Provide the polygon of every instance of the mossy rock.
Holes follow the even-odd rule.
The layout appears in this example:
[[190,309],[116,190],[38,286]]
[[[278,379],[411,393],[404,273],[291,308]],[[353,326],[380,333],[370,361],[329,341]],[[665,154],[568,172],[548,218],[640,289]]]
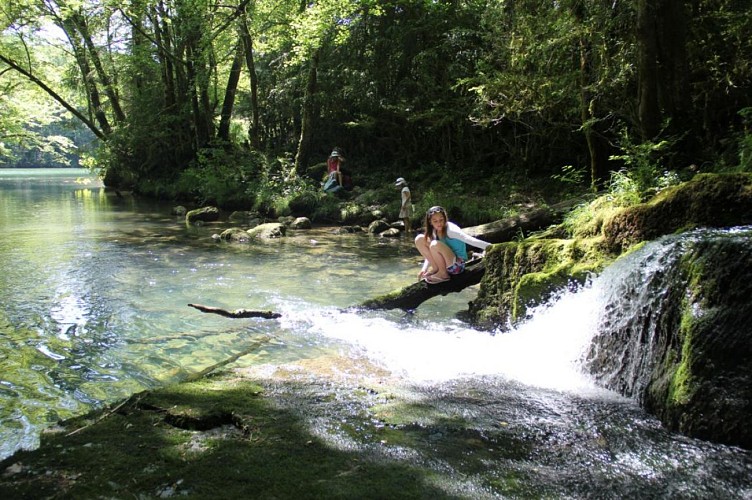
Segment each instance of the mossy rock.
[[288,205],[291,213],[297,217],[305,216],[306,217],[311,217],[314,213],[319,204],[321,197],[317,194],[310,191],[304,191],[294,196],[289,200]]
[[586,357],[588,371],[605,387],[637,400],[644,408],[655,415],[670,429],[698,438],[752,449],[752,428],[748,424],[752,409],[752,330],[748,327],[752,312],[752,248],[749,244],[749,236],[718,233],[684,236],[671,246],[664,245],[659,252],[652,248],[646,251],[653,257],[661,253],[660,270],[637,280],[625,279],[619,286],[602,320],[603,327],[595,336]]
[[496,328],[514,325],[527,318],[528,309],[546,301],[564,288],[584,282],[589,274],[600,271],[610,260],[602,251],[601,238],[579,240],[553,239],[532,239],[519,242],[509,242],[495,245],[486,251],[486,271],[477,298],[470,303],[469,315],[473,323],[482,328]]
[[[469,317],[478,327],[491,328],[510,326],[524,320],[530,307],[542,303],[571,283],[581,283],[589,273],[598,272],[624,252],[630,251],[638,245],[665,235],[700,227],[727,227],[752,223],[752,174],[700,174],[690,181],[662,192],[649,202],[624,209],[607,216],[600,233],[592,231],[576,232],[589,237],[565,239],[534,237],[518,242],[503,243],[487,253],[487,269],[477,299],[470,304]],[[559,234],[549,229],[548,235]]]
[[659,193],[656,197],[647,203],[627,208],[618,212],[604,223],[603,231],[607,247],[613,252],[617,253],[640,241],[652,240],[662,236],[701,227],[727,227],[752,223],[752,174],[703,174],[695,176],[692,180]]
[[220,212],[218,208],[213,206],[209,206],[188,211],[185,219],[187,224],[193,224],[197,222],[213,222],[219,219]]
[[266,224],[261,224],[253,228],[247,230],[249,237],[254,240],[273,240],[281,238],[286,235],[286,228],[284,224],[278,223],[264,223]]

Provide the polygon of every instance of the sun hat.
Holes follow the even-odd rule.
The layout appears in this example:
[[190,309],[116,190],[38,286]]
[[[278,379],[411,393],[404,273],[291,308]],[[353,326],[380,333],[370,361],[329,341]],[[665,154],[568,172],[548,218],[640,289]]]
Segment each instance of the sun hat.
[[407,184],[406,180],[403,178],[401,177],[397,179],[395,183],[395,186],[399,186],[405,184]]

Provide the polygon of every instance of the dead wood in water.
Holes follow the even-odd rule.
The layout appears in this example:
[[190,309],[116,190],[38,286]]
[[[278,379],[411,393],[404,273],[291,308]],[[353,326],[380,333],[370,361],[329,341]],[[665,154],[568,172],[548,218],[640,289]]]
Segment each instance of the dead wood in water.
[[216,307],[208,306],[197,304],[189,304],[187,305],[205,313],[212,313],[231,318],[244,318],[259,317],[267,319],[272,319],[281,318],[282,314],[270,311],[259,311],[255,310],[239,309],[232,311]]
[[485,263],[479,258],[467,262],[465,271],[453,277],[448,281],[436,284],[429,284],[424,281],[420,281],[394,292],[371,299],[360,304],[357,308],[369,310],[401,309],[407,311],[413,310],[430,298],[440,295],[459,292],[468,287],[479,283],[485,272]]

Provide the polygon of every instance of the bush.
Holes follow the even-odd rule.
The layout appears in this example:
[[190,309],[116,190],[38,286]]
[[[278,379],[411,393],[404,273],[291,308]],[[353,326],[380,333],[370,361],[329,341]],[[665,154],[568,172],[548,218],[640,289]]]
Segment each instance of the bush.
[[197,159],[186,170],[182,172],[175,186],[175,198],[192,198],[202,205],[214,205],[229,209],[248,209],[254,205],[256,195],[254,187],[265,160],[261,155],[243,151],[231,151],[222,147],[209,147],[201,150]]

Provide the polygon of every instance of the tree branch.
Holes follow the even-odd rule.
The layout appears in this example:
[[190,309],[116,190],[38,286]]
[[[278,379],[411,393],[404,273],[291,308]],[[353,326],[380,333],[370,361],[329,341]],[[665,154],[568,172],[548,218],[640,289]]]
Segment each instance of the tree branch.
[[259,311],[243,309],[239,309],[232,311],[216,307],[208,306],[197,304],[188,304],[189,307],[192,307],[200,311],[207,313],[212,313],[231,318],[242,318],[259,317],[267,319],[281,318],[282,314],[270,311]]
[[3,61],[16,71],[20,73],[29,80],[39,87],[71,113],[83,123],[100,139],[106,141],[108,137],[91,121],[87,117],[77,110],[53,90],[30,72],[18,64],[12,59],[0,54],[0,61]]

